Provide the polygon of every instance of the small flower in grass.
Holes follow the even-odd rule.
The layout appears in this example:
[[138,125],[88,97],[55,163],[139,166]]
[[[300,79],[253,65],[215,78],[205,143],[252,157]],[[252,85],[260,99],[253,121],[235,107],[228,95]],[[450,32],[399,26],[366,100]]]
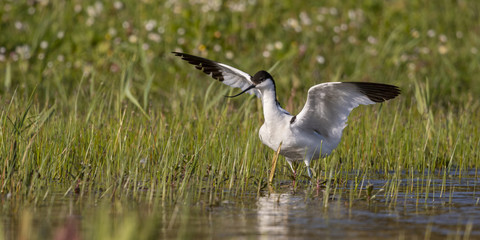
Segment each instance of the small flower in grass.
[[76,4],[74,7],[74,12],[77,13],[81,12],[82,10],[82,6],[80,4]]
[[87,64],[83,66],[83,74],[86,76],[90,75],[93,71],[93,69],[92,65],[88,64]]
[[181,37],[177,39],[177,44],[181,45],[185,44],[185,39],[182,37]]
[[274,45],[275,49],[280,50],[283,48],[283,43],[279,41],[276,41]]
[[325,16],[322,14],[318,14],[320,15],[316,15],[318,16],[316,17],[319,22],[321,22],[325,21]]
[[87,6],[86,12],[89,17],[92,18],[96,16],[96,12],[95,7],[91,6]]
[[94,22],[94,18],[90,17],[88,19],[87,17],[86,24],[88,26],[92,26],[93,25],[95,21]]
[[238,2],[229,2],[228,4],[228,8],[233,12],[244,12],[246,9],[246,3],[244,1],[240,1]]
[[418,38],[420,35],[418,31],[414,29],[411,31],[412,38],[413,37],[414,38]]
[[348,38],[348,42],[352,44],[358,43],[357,42],[357,40],[355,36],[349,36]]
[[444,45],[440,45],[438,48],[438,52],[442,55],[446,54],[448,52],[448,48]]
[[475,55],[478,53],[478,49],[476,47],[472,47],[470,50],[471,53]]
[[303,11],[302,11],[299,16],[302,24],[305,25],[309,25],[311,24],[311,20],[307,13]]
[[371,36],[368,36],[367,41],[371,44],[373,45],[378,43],[378,41],[375,37]]
[[206,46],[202,44],[201,43],[198,47],[198,50],[201,52],[205,52],[206,50]]
[[100,1],[96,1],[94,5],[94,6],[96,13],[97,16],[100,15],[100,14],[103,10],[103,3]]
[[348,18],[353,21],[356,20],[357,16],[357,14],[355,10],[348,10]]
[[456,37],[459,39],[463,38],[463,33],[461,31],[457,31],[456,33]]
[[262,55],[264,56],[262,57],[269,58],[271,54],[270,55],[270,51],[266,50],[264,51],[263,51]]
[[65,34],[63,31],[59,31],[57,34],[57,38],[59,39],[63,39]]
[[228,50],[230,51],[227,51],[225,56],[226,56],[227,59],[233,59],[234,55],[232,51]]
[[431,29],[427,31],[427,36],[431,38],[435,37],[436,35],[435,31]]
[[110,71],[113,73],[119,72],[121,70],[119,65],[115,63],[112,63],[110,66]]
[[115,28],[111,27],[108,29],[108,35],[110,35],[112,37],[117,35],[117,30]]
[[149,40],[153,41],[154,42],[159,43],[161,40],[161,36],[159,34],[155,33],[149,33],[147,36]]
[[301,44],[300,46],[299,44],[298,50],[300,55],[304,55],[307,50],[307,46],[305,44]]
[[51,0],[37,0],[36,2],[40,4],[40,5],[44,7],[48,5],[50,1]]
[[136,35],[130,35],[128,39],[130,43],[137,43],[138,39]]
[[31,53],[30,48],[28,45],[23,45],[21,46],[17,46],[15,50],[15,51],[19,56],[22,59],[29,59],[31,57]]
[[121,10],[123,7],[124,6],[122,2],[120,1],[116,1],[113,3],[114,9],[119,10]]
[[10,12],[12,8],[12,6],[11,5],[7,3],[7,4],[4,5],[3,10],[6,12]]
[[46,49],[48,46],[48,42],[46,41],[41,41],[40,46],[41,49]]
[[17,53],[15,52],[11,52],[10,55],[10,59],[11,59],[15,62],[19,60],[19,57]]
[[415,63],[411,63],[413,62],[409,63],[408,64],[407,66],[410,71],[413,72],[416,70],[416,66]]
[[338,10],[336,8],[332,7],[329,9],[329,11],[330,15],[335,16],[338,14]]
[[303,31],[302,30],[302,28],[299,23],[297,19],[293,18],[288,18],[290,19],[287,19],[286,27],[288,27],[294,29],[294,31],[299,32]]
[[420,53],[425,54],[425,55],[430,53],[430,49],[426,47],[422,47],[419,49]]
[[115,37],[113,41],[114,44],[117,45],[121,44],[122,43],[122,39],[119,37]]
[[444,43],[447,42],[447,38],[446,35],[442,34],[440,35],[439,36],[439,40]]
[[157,28],[157,32],[160,34],[162,34],[166,31],[165,30],[164,26],[160,26]]
[[332,41],[337,44],[338,43],[340,42],[340,37],[337,35],[336,35],[332,37]]
[[325,58],[323,56],[319,55],[316,57],[317,64],[318,63],[323,65],[325,62]]
[[334,26],[333,30],[334,30],[335,33],[339,33],[341,29],[340,28],[339,26]]
[[273,51],[274,49],[274,45],[270,43],[266,45],[266,50],[269,51]]
[[148,20],[145,24],[145,29],[150,32],[151,31],[155,28],[157,24],[156,20],[150,19],[152,20]]
[[14,24],[15,28],[18,30],[22,30],[24,28],[24,24],[20,21],[16,21]]
[[213,49],[215,52],[219,52],[223,49],[222,48],[219,44],[215,44],[213,48]]
[[57,56],[57,61],[62,62],[64,61],[64,56],[61,54]]
[[184,28],[178,28],[177,30],[177,34],[182,35],[184,35],[186,31]]
[[319,13],[323,15],[328,14],[329,13],[329,9],[325,7],[321,7],[319,10]]

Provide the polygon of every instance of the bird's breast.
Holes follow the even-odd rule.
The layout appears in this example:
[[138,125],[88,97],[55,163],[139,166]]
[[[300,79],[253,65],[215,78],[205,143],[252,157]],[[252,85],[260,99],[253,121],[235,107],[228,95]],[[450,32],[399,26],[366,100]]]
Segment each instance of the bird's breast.
[[287,138],[288,140],[288,132],[289,130],[284,127],[280,124],[274,127],[272,127],[266,124],[263,124],[259,131],[259,135],[261,142],[276,151],[281,142],[284,142]]

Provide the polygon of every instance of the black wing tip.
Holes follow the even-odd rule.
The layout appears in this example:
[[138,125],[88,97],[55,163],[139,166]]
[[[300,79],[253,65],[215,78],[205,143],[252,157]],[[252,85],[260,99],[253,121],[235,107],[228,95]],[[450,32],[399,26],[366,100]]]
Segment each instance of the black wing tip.
[[386,101],[394,98],[401,94],[401,89],[397,86],[386,84],[380,83],[358,82],[350,82],[353,84],[357,87],[359,88],[360,92],[364,94],[372,101],[378,103]]
[[172,51],[171,53],[175,55],[176,56],[182,56],[186,54],[184,53]]
[[173,51],[172,53],[176,56],[178,56],[182,59],[195,66],[195,68],[202,71],[213,78],[221,82],[224,81],[223,75],[222,74],[222,70],[215,61],[192,55],[184,53],[178,52]]

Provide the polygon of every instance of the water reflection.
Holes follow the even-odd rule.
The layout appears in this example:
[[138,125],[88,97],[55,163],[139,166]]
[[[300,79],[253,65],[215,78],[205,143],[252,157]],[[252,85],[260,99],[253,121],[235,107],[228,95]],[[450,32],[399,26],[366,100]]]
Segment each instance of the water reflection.
[[287,236],[289,229],[289,219],[291,214],[294,214],[295,209],[304,208],[305,203],[304,199],[298,196],[293,195],[289,194],[277,194],[273,193],[258,199],[257,204],[258,209],[257,211],[258,227],[258,231],[261,235],[278,236]]
[[[416,191],[407,191],[401,187],[394,205],[389,195],[379,194],[374,201],[369,202],[364,199],[358,199],[354,200],[351,207],[346,195],[340,200],[331,200],[328,207],[324,209],[322,196],[312,196],[306,193],[273,193],[258,198],[256,204],[256,230],[260,236],[274,236],[278,239],[305,238],[350,238],[359,239],[373,236],[390,238],[407,237],[427,237],[480,236],[480,214],[479,197],[476,189],[479,182],[475,177],[465,177],[461,179],[434,180],[429,183],[423,182],[414,183],[414,187],[429,184],[431,189],[428,194]],[[385,185],[386,180],[371,181],[377,190]],[[401,180],[401,186],[411,180]],[[411,186],[410,182],[404,186]]]
[[[40,204],[18,214],[8,212],[8,206],[4,205],[3,212],[0,212],[0,219],[3,223],[2,228],[7,239],[18,239],[18,233],[22,233],[21,223],[27,218],[32,220],[31,228],[38,232],[48,232],[41,238],[51,238],[58,233],[81,231],[82,236],[102,230],[107,235],[120,229],[135,229],[131,231],[148,231],[149,236],[160,236],[164,239],[232,239],[317,239],[321,238],[332,239],[346,238],[353,239],[386,238],[424,239],[447,238],[475,238],[480,237],[480,208],[478,190],[479,180],[473,175],[460,178],[432,179],[402,179],[394,184],[399,187],[395,201],[383,192],[370,202],[355,192],[355,198],[350,202],[350,188],[337,189],[336,195],[330,195],[328,207],[324,207],[323,194],[307,186],[293,194],[289,188],[270,193],[266,192],[260,197],[253,193],[239,196],[234,194],[228,195],[217,204],[211,205],[201,199],[187,203],[181,202],[171,205],[150,206],[142,199],[126,199],[115,201],[108,199],[100,200],[94,196],[82,197],[76,194],[51,194]],[[375,187],[374,193],[386,186],[387,181],[382,179],[368,181]],[[108,227],[98,230],[99,226],[113,226],[111,232]],[[429,186],[431,190],[419,189],[425,186]],[[14,204],[5,200],[5,204]]]

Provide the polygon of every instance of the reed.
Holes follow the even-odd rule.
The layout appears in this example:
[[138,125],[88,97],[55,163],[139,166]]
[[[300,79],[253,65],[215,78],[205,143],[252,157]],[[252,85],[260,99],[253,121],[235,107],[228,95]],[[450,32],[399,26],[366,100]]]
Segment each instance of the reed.
[[[192,238],[188,229],[192,212],[185,205],[217,206],[233,197],[239,201],[247,196],[262,196],[272,191],[301,193],[319,200],[326,209],[344,200],[350,207],[367,202],[397,208],[410,204],[413,197],[416,206],[429,205],[431,201],[455,194],[455,181],[477,174],[480,152],[478,67],[480,63],[478,44],[478,3],[471,1],[456,2],[448,1],[421,4],[416,1],[382,2],[331,1],[323,2],[264,1],[239,3],[225,2],[217,6],[198,1],[128,2],[46,1],[41,3],[1,1],[0,6],[2,33],[0,37],[0,123],[0,197],[5,204],[1,211],[4,216],[14,213],[22,220],[17,227],[0,226],[0,232],[18,235],[40,230],[33,227],[31,211],[19,209],[52,204],[59,199],[70,199],[75,206],[99,202],[113,208],[97,214],[86,213],[88,219],[111,214],[122,216],[117,221],[105,217],[93,223],[108,222],[97,230],[93,224],[80,233],[87,238],[153,236],[160,233],[165,237]],[[277,82],[279,101],[294,115],[302,109],[309,86],[327,81],[371,81],[398,85],[402,90],[401,97],[380,105],[359,107],[352,112],[341,143],[331,156],[313,162],[314,177],[309,185],[303,164],[297,167],[298,181],[291,187],[291,172],[283,157],[276,159],[276,171],[269,176],[275,152],[261,144],[257,134],[263,120],[260,100],[250,96],[232,100],[222,97],[235,91],[216,82],[170,55],[170,51],[183,51],[227,63],[253,73],[261,69],[270,69]],[[144,213],[126,212],[130,200],[146,209]],[[140,225],[136,222],[146,216],[152,224]],[[472,231],[471,224],[462,229],[468,237]],[[171,229],[180,229],[179,235],[172,235]]]

